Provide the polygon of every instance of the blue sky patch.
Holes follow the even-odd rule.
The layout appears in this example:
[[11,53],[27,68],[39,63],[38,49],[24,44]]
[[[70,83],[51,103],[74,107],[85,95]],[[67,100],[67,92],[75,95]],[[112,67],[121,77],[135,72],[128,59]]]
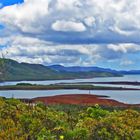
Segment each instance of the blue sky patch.
[[0,3],[3,5],[1,7],[9,6],[15,4],[22,3],[24,1],[22,0],[0,0]]

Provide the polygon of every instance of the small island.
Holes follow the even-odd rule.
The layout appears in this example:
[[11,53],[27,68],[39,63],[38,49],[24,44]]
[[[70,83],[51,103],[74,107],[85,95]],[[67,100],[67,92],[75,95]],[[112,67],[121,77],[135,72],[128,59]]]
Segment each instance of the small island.
[[62,85],[64,84],[58,84],[42,85],[35,84],[25,83],[19,83],[16,85],[12,85],[0,86],[0,90],[56,90],[65,89],[69,90],[73,89],[84,90],[140,90],[140,89],[134,88],[129,88],[117,87],[113,87],[99,86],[89,85],[91,84],[87,85],[79,84],[68,85],[70,84],[65,85],[67,84]]

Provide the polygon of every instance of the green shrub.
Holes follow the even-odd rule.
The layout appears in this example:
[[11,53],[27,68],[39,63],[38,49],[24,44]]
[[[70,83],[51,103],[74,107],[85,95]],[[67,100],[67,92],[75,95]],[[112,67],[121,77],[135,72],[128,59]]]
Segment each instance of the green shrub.
[[5,140],[12,140],[10,139],[19,140],[77,140],[140,140],[140,113],[137,111],[131,109],[125,110],[110,111],[102,108],[98,105],[92,107],[80,106],[63,105],[53,106],[46,106],[42,103],[38,103],[34,105],[30,104],[29,105],[21,102],[15,99],[10,99],[0,98],[0,139]]

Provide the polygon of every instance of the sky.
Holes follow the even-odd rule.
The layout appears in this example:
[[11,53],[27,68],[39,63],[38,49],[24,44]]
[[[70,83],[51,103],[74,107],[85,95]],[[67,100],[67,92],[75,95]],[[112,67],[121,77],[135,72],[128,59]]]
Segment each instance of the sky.
[[115,69],[140,69],[140,7],[139,9],[140,0],[23,0],[0,0],[0,52],[7,58],[13,59],[19,62],[24,62],[48,65],[60,64],[66,66],[96,66]]

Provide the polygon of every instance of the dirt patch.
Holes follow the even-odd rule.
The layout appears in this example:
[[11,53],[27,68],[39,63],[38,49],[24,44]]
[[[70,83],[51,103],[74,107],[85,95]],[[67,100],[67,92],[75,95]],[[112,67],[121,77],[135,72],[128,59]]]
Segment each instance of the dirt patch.
[[43,103],[51,105],[52,104],[66,104],[83,105],[93,105],[97,104],[107,106],[117,106],[128,107],[133,106],[140,107],[140,105],[134,105],[122,103],[115,100],[109,99],[103,96],[94,95],[84,94],[69,94],[67,95],[60,95],[45,97],[40,97],[32,99],[32,102],[43,102]]

